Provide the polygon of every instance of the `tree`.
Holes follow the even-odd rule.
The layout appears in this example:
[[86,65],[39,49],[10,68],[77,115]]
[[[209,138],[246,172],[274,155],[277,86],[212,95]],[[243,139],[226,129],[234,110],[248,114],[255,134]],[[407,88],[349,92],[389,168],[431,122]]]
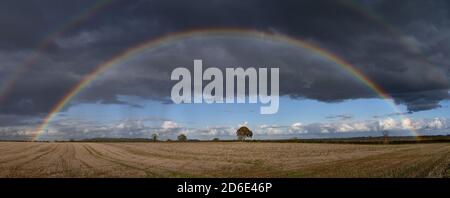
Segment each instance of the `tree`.
[[214,137],[212,141],[216,141],[214,142],[220,141],[220,139],[216,137],[215,139]]
[[384,142],[386,145],[389,141],[388,139],[389,137],[389,131],[387,130],[383,130],[382,133],[384,138]]
[[178,135],[177,139],[179,140],[177,141],[185,142],[183,141],[187,141],[187,136],[184,134],[179,134],[181,135]]
[[154,133],[153,135],[152,133],[152,140],[153,142],[157,142],[158,140],[158,134]]
[[253,135],[252,131],[248,128],[244,126],[242,127],[241,127],[237,130],[236,134],[238,138],[238,140],[242,141],[246,141],[244,140],[249,137],[250,139]]

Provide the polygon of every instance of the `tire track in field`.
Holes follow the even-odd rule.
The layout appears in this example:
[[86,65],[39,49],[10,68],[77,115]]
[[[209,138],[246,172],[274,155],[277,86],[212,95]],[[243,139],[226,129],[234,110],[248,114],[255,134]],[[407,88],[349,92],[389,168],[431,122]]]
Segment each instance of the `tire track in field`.
[[[74,143],[69,145],[69,151],[67,155],[62,159],[64,160],[62,163],[65,168],[66,172],[70,173],[63,176],[68,177],[98,177],[107,176],[107,171],[106,171],[100,167],[96,167],[89,164],[86,154],[83,155],[83,151],[89,153],[87,149],[83,145],[78,143]],[[96,157],[91,155],[93,159],[97,160]],[[78,156],[82,154],[82,157]]]
[[[167,152],[167,149],[157,149],[158,151],[153,151],[153,147],[149,152],[147,145],[135,144],[129,144],[121,145],[112,143],[114,144],[105,144],[107,145],[134,155],[137,161],[149,165],[167,173],[165,177],[186,177],[213,176],[215,171],[220,167],[224,169],[228,169],[233,166],[234,167],[242,164],[245,166],[253,164],[251,163],[243,162],[235,163],[231,163],[224,160],[219,160],[220,156],[216,155],[212,158],[201,156],[193,156],[192,152],[186,152],[179,154],[178,150]],[[159,163],[154,163],[155,161],[159,161]],[[159,150],[162,153],[157,153]]]
[[277,175],[281,175],[299,177],[299,176],[314,177],[425,177],[431,172],[428,172],[435,162],[435,158],[440,159],[442,151],[448,150],[448,147],[438,148],[434,148],[438,145],[430,145],[434,147],[427,147],[427,150],[423,150],[421,147],[417,148],[417,146],[396,149],[383,153],[375,155],[362,157],[357,159],[352,159],[340,160],[333,162],[328,162],[322,163],[312,166],[302,168],[298,170],[289,170],[282,174],[274,174]]
[[[149,166],[159,172],[165,172],[162,174],[166,177],[198,177],[201,175],[205,176],[205,174],[208,170],[215,169],[219,163],[221,165],[226,164],[226,162],[209,159],[199,158],[201,157],[192,158],[191,156],[187,157],[187,156],[183,154],[175,156],[173,152],[166,152],[164,148],[163,149],[159,148],[156,152],[160,151],[162,154],[152,151],[150,152],[148,147],[145,149],[140,146],[148,146],[152,144],[147,144],[143,145],[134,143],[135,144],[105,144],[106,146],[113,147],[123,153],[127,153],[130,158],[135,160],[134,163],[140,164],[144,166]],[[155,148],[149,148],[152,150]]]
[[[98,144],[96,145],[101,146],[105,149],[103,149],[106,153],[105,155],[109,156],[111,154],[124,157],[126,159],[118,159],[137,165],[146,167],[144,169],[148,171],[151,169],[152,173],[159,177],[168,176],[173,177],[181,174],[176,171],[172,170],[166,166],[169,164],[185,164],[187,159],[180,159],[180,155],[177,159],[155,158],[154,156],[149,157],[149,156],[142,155],[142,152],[137,153],[133,152],[126,148],[124,148],[117,144]],[[157,171],[160,174],[156,174]],[[186,173],[185,175],[190,175]]]
[[69,144],[63,144],[65,145],[60,145],[63,147],[61,152],[56,159],[56,167],[57,167],[54,173],[52,174],[60,175],[66,177],[76,177],[77,173],[76,172],[81,170],[81,167],[77,169],[70,167],[75,165],[73,161],[71,164],[71,162],[74,156],[73,145]]
[[[196,162],[195,160],[183,158],[181,160],[180,157],[181,156],[175,157],[170,153],[167,155],[159,154],[154,152],[150,152],[134,147],[130,145],[125,145],[122,147],[119,145],[112,144],[108,144],[108,146],[114,147],[121,150],[127,152],[140,159],[144,166],[149,166],[155,169],[160,172],[165,172],[164,177],[177,177],[181,176],[186,177],[199,177],[194,174],[188,173],[189,172],[179,173],[183,171],[178,169],[172,170],[166,164],[177,164],[181,167],[187,167],[191,163]],[[153,163],[155,161],[161,161],[158,163]],[[151,158],[152,163],[148,163]]]
[[[137,143],[117,144],[111,143],[112,146],[127,150],[129,152],[141,156],[146,159],[158,157],[161,157],[170,163],[162,164],[166,171],[171,173],[170,177],[213,177],[217,176],[222,177],[240,177],[244,173],[252,172],[251,177],[256,177],[262,173],[265,173],[274,169],[273,164],[268,164],[269,159],[266,157],[265,152],[258,152],[253,156],[243,156],[237,150],[248,150],[249,153],[253,150],[258,151],[260,147],[255,148],[256,144],[249,145],[241,144],[234,144],[220,145],[204,143],[173,143],[169,144],[141,143]],[[179,166],[173,166],[174,162],[179,162]],[[258,155],[258,153],[262,153],[265,155]],[[243,147],[247,149],[242,149]]]
[[27,177],[60,177],[60,175],[58,169],[60,168],[58,162],[59,158],[64,151],[64,145],[60,143],[54,143],[54,148],[47,154],[42,156],[38,159],[35,160],[24,165],[20,168],[21,173]]
[[[0,152],[1,152],[3,153],[8,151],[12,149],[11,148],[14,143],[5,142],[1,142],[0,140],[0,143],[2,143],[0,146]],[[30,146],[32,146],[31,144]]]
[[[151,158],[147,156],[143,156],[142,154],[136,154],[130,151],[119,146],[114,146],[118,144],[95,144],[95,148],[99,148],[99,152],[103,151],[106,153],[101,153],[102,155],[114,158],[116,160],[122,161],[128,165],[131,163],[135,165],[135,167],[149,171],[155,176],[160,177],[167,177],[186,176],[193,177],[196,175],[191,174],[187,171],[181,174],[179,168],[171,169],[170,171],[168,164],[172,164],[173,165],[178,164],[178,167],[183,167],[187,164],[185,159],[172,160],[155,158],[153,157]],[[117,157],[111,157],[115,155]],[[117,158],[121,156],[123,158]]]
[[[445,147],[441,148],[435,149],[431,150],[429,148],[428,152],[417,153],[422,156],[421,160],[413,160],[413,163],[403,168],[397,168],[394,176],[403,177],[445,177],[445,170],[447,165],[448,167],[450,160],[450,154]],[[450,145],[446,147],[449,148]]]
[[57,149],[58,145],[51,145],[54,147],[47,149],[49,150],[32,158],[16,165],[12,165],[14,166],[8,170],[12,171],[8,174],[7,173],[7,177],[15,177],[17,174],[21,169],[24,166],[41,158],[53,152]]
[[80,154],[82,150],[78,150],[81,149],[85,150],[85,148],[79,144],[75,144],[77,145],[72,145],[73,155],[73,160],[79,162],[81,165],[82,166],[86,167],[78,171],[83,174],[83,178],[85,176],[89,177],[90,176],[102,177],[101,176],[105,175],[105,171],[101,171],[101,169],[100,168],[96,168],[88,163],[77,155],[79,152]]
[[34,144],[29,146],[21,148],[20,148],[17,150],[11,149],[5,152],[2,152],[1,154],[0,161],[0,165],[12,162],[16,160],[19,160],[27,157],[31,155],[30,154],[29,151],[34,150],[34,152],[38,152],[42,150],[43,149],[39,147],[47,146],[48,145],[40,144]]
[[28,166],[24,166],[22,169],[25,171],[31,171],[35,173],[36,177],[77,177],[77,171],[82,170],[82,167],[76,167],[77,162],[70,162],[66,160],[72,160],[71,155],[71,149],[72,145],[63,143],[56,143],[57,148],[50,154],[45,156],[34,163]]
[[156,174],[152,172],[151,172],[146,169],[135,166],[129,165],[130,161],[128,161],[116,158],[102,154],[101,152],[97,150],[92,146],[88,144],[87,144],[83,146],[85,147],[85,148],[92,156],[96,156],[95,157],[109,162],[123,167],[127,169],[132,169],[139,172],[144,173],[146,177],[158,177],[161,176]]
[[[86,173],[86,176],[91,177],[104,177],[108,176],[108,172],[104,166],[105,165],[101,166],[97,164],[92,164],[90,163],[95,163],[95,161],[102,161],[107,163],[108,165],[111,162],[97,158],[96,156],[91,154],[90,150],[87,149],[85,143],[82,143],[75,145],[79,148],[75,148],[75,154],[74,159],[78,160],[80,163],[89,168],[87,169],[89,170],[83,170],[90,173]],[[93,159],[89,159],[89,155],[91,158]]]
[[[52,149],[53,148],[49,145],[37,145],[40,147],[44,147],[42,148],[41,148],[36,151],[36,150],[32,153],[24,152],[20,152],[19,156],[14,156],[14,158],[13,159],[9,159],[9,161],[4,161],[0,162],[0,164],[4,164],[11,163],[15,161],[18,161],[26,159],[27,157],[31,158],[30,160],[41,157],[40,156],[41,154],[44,155],[49,153]],[[27,149],[27,151],[31,150],[32,149]],[[37,153],[39,156],[35,156]]]
[[[156,157],[165,159],[173,161],[184,161],[195,162],[202,161],[215,162],[227,164],[234,164],[238,163],[243,164],[253,164],[244,160],[236,161],[231,160],[233,159],[224,159],[224,155],[226,155],[226,158],[235,158],[242,157],[242,155],[235,151],[240,149],[231,150],[228,152],[224,152],[224,149],[213,144],[203,143],[195,143],[200,145],[196,150],[192,151],[185,151],[191,149],[189,147],[191,143],[171,143],[172,148],[167,148],[166,143],[131,143],[129,144],[116,145],[114,144],[107,144],[121,149],[122,149],[137,155],[142,156],[146,158],[151,157]],[[151,144],[160,144],[155,146]]]
[[40,177],[44,176],[49,177],[54,177],[56,174],[59,167],[58,161],[60,157],[64,152],[64,147],[65,146],[60,143],[55,143],[56,148],[48,155],[44,156],[34,163],[22,167],[22,171],[26,171],[35,173],[33,177]]
[[61,168],[61,172],[64,177],[83,177],[89,175],[89,173],[94,171],[92,166],[90,166],[83,161],[79,160],[76,156],[76,146],[78,146],[74,143],[75,144],[64,144],[65,148],[64,153],[61,154],[59,159],[58,161]]
[[[116,144],[97,144],[95,145],[104,147],[103,151],[107,152],[104,156],[109,156],[114,155],[123,157],[128,160],[113,158],[125,162],[127,162],[140,165],[145,167],[144,169],[148,172],[150,168],[154,171],[150,171],[154,176],[159,177],[160,177],[175,175],[175,171],[169,170],[170,169],[165,169],[160,165],[164,163],[163,162],[155,163],[146,163],[144,162],[148,162],[149,157],[147,156],[143,156],[130,151],[119,146],[116,146]],[[158,159],[158,160],[155,159],[151,161],[162,161]],[[173,163],[174,163],[174,160],[169,160]],[[156,172],[160,173],[158,174],[154,173]],[[134,161],[130,159],[135,159]],[[109,149],[107,148],[105,147],[109,147]],[[179,160],[177,161],[181,161],[183,160]]]
[[430,170],[431,169],[428,174],[427,177],[444,177],[444,178],[448,177],[449,170],[450,166],[450,152],[447,152],[440,158],[435,162],[434,167],[432,166],[430,166]]
[[[244,173],[251,177],[330,177],[342,177],[339,175],[345,175],[340,171],[349,171],[345,177],[351,177],[360,176],[361,173],[357,173],[352,176],[353,173],[351,165],[366,164],[366,168],[371,167],[372,162],[368,163],[369,160],[375,160],[375,161],[386,160],[386,156],[397,155],[400,153],[415,150],[413,147],[393,147],[386,150],[379,150],[379,152],[368,152],[373,149],[365,147],[365,149],[360,151],[352,151],[355,153],[364,152],[366,155],[347,155],[347,152],[340,151],[336,153],[335,152],[321,151],[322,152],[298,156],[284,156],[280,154],[278,158],[282,163],[270,163],[270,160],[265,159],[253,161],[255,166],[250,168],[250,169],[238,171],[237,176]],[[377,163],[377,169],[387,169],[393,164],[385,163]],[[343,148],[348,147],[345,145],[332,145]],[[372,148],[381,148],[378,145]],[[323,156],[323,152],[327,153]],[[357,169],[358,171],[363,169]]]
[[[301,172],[301,174],[296,176],[317,177],[386,177],[385,174],[389,174],[393,167],[396,167],[400,165],[399,163],[405,163],[405,160],[403,158],[404,155],[418,150],[414,148],[408,147],[406,148],[402,148],[390,150],[386,152],[368,156],[362,156],[357,158],[343,159],[328,162],[324,162],[305,167],[299,170],[296,170],[296,172]],[[393,162],[392,159],[398,159],[396,158],[404,160],[397,162]],[[286,175],[294,170],[286,170]]]
[[[193,162],[194,161],[203,159],[203,158],[191,152],[181,152],[159,148],[158,151],[150,151],[146,148],[141,145],[132,145],[126,144],[126,145],[106,144],[109,146],[124,150],[131,153],[139,156],[148,157],[148,156],[166,159],[171,160],[180,160],[180,155],[181,153],[183,157],[183,161],[188,159],[187,158],[187,157],[191,158]],[[216,161],[220,161],[222,160],[218,160]],[[213,155],[216,156],[218,155]]]

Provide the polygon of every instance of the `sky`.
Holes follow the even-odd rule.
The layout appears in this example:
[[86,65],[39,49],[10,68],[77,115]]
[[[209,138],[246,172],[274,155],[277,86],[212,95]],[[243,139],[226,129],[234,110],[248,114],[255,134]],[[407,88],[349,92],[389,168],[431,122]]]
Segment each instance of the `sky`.
[[[351,137],[364,136],[380,136],[385,129],[393,135],[445,135],[450,133],[449,93],[450,65],[450,2],[443,0],[422,1],[418,0],[328,1],[316,0],[312,1],[200,0],[183,1],[143,0],[79,0],[75,1],[39,0],[18,1],[6,0],[0,2],[0,100],[0,140],[62,140],[106,137],[113,138],[150,138],[152,134],[158,134],[161,139],[173,139],[182,132],[192,139],[234,139],[237,127],[247,126],[253,131],[256,139]],[[171,90],[176,81],[170,80],[171,71],[180,66],[192,70],[194,59],[203,59],[203,68],[216,67],[222,70],[231,67],[280,68],[280,105],[277,114],[261,115],[258,110],[265,104],[174,104],[170,99]],[[53,111],[67,95],[99,66],[149,41],[160,41],[117,61],[86,84],[57,111]],[[331,57],[335,57],[348,63],[387,95],[388,99],[383,97]],[[243,34],[244,30],[255,34]],[[314,46],[315,51],[306,46]]]

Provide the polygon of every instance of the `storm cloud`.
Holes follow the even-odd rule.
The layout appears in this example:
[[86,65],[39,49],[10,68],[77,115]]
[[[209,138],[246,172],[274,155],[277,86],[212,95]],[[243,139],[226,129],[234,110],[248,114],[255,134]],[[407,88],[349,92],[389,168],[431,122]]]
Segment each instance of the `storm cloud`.
[[[89,0],[77,1],[7,1],[0,2],[0,21],[2,28],[0,35],[0,116],[0,124],[10,122],[12,117],[29,120],[31,116],[43,117],[74,86],[97,66],[125,50],[143,42],[172,33],[203,28],[242,28],[295,38],[319,47],[346,60],[389,94],[397,104],[404,104],[410,112],[439,108],[441,101],[449,99],[450,54],[450,2],[437,0],[429,1],[338,1],[239,1],[235,0],[211,1],[194,0],[190,1],[175,0],[169,1],[111,1],[103,5]],[[330,60],[298,46],[268,39],[226,36],[200,36],[176,41],[154,49],[149,49],[114,66],[85,89],[71,104],[84,103],[108,103],[136,105],[119,99],[120,95],[134,96],[167,103],[171,88],[170,73],[174,68],[182,66],[192,68],[194,59],[204,59],[204,66],[219,67],[280,67],[280,94],[301,100],[305,98],[327,102],[338,102],[351,99],[380,97],[375,92]]]

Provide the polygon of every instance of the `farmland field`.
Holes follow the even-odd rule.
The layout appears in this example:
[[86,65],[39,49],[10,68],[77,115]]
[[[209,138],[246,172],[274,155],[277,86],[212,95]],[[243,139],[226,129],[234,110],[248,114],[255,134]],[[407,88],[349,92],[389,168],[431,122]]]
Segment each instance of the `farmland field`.
[[252,143],[230,142],[162,143],[84,143],[80,142],[68,143],[8,142],[0,142],[0,177],[450,177],[450,143],[387,145],[322,144],[316,143]]

